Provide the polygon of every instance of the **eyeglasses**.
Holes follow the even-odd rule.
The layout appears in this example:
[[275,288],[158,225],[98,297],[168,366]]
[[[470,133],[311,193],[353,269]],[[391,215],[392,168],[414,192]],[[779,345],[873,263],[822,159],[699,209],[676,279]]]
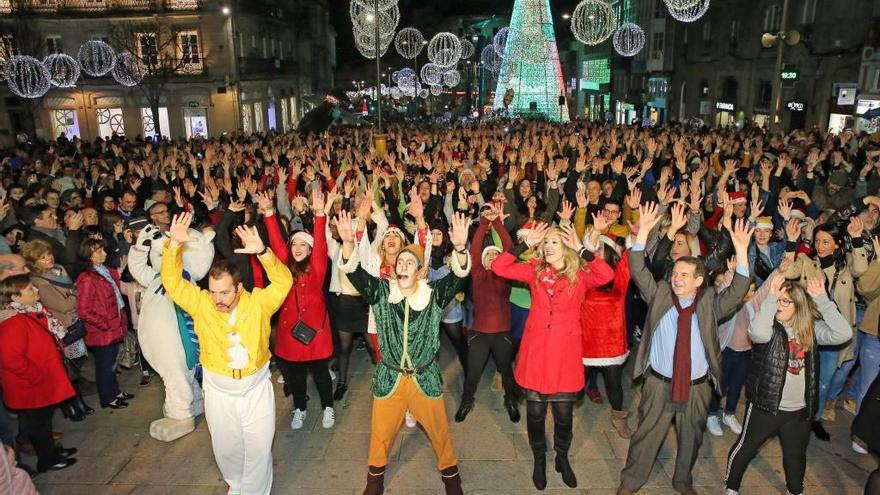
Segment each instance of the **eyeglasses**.
[[619,214],[622,212],[619,210],[609,210],[608,208],[604,208],[603,210],[605,213],[612,214]]
[[781,298],[777,300],[780,307],[787,307],[791,306],[794,302],[790,299],[786,298]]

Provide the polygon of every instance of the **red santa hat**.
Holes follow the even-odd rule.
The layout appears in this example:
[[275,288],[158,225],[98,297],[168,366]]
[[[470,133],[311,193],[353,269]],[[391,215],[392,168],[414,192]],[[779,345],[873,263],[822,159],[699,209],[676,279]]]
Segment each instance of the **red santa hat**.
[[729,197],[731,204],[744,204],[747,202],[746,197],[744,192],[740,191],[729,192]]
[[621,249],[620,245],[616,242],[619,237],[609,232],[604,234],[599,237],[599,242],[604,244],[612,249],[619,254]]

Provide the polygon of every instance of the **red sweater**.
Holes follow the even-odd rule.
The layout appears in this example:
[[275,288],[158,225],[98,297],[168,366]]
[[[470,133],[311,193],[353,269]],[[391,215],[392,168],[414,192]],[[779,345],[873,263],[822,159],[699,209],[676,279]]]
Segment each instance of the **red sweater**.
[[[497,333],[510,331],[511,327],[510,302],[509,300],[511,289],[510,281],[484,268],[482,261],[483,242],[490,225],[486,218],[481,218],[470,248],[472,264],[471,275],[471,297],[474,309],[474,319],[471,330],[483,333]],[[512,239],[500,220],[496,219],[491,225],[499,235],[502,242],[502,251],[508,251],[512,246]]]

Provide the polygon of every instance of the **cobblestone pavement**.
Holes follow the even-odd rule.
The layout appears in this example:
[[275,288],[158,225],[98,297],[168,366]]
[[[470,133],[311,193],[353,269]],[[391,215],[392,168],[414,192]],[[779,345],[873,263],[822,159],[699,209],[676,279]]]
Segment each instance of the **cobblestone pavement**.
[[[65,432],[64,446],[79,448],[79,464],[64,471],[45,474],[37,478],[38,489],[44,495],[193,495],[226,494],[226,487],[214,463],[207,426],[201,419],[195,432],[168,445],[148,436],[148,422],[160,416],[163,390],[158,377],[146,389],[137,389],[138,372],[124,371],[121,378],[125,390],[137,394],[127,410],[113,411],[104,408],[81,423],[71,423],[58,416],[54,428]],[[304,429],[294,432],[289,429],[291,399],[281,397],[281,386],[276,384],[278,412],[274,448],[275,477],[273,494],[359,495],[365,483],[370,424],[369,363],[364,350],[353,353],[353,372],[349,393],[336,407],[337,427],[325,431],[321,426],[317,393],[310,382],[311,401]],[[490,361],[477,396],[477,406],[464,423],[450,425],[462,473],[465,492],[470,495],[501,495],[537,493],[531,482],[532,460],[523,420],[517,424],[510,423],[503,408],[502,394],[491,390],[493,368]],[[571,460],[579,481],[578,489],[568,489],[552,468],[552,450],[550,446],[547,494],[614,494],[628,445],[611,430],[607,407],[585,401],[577,406]],[[860,495],[868,473],[877,465],[871,457],[857,455],[850,449],[849,426],[853,416],[841,409],[836,422],[826,425],[833,438],[830,444],[811,439],[805,494]],[[423,432],[404,426],[397,440],[386,477],[386,494],[430,495],[443,493],[433,453]],[[741,492],[745,495],[765,495],[785,493],[779,442],[771,439],[748,469]],[[727,430],[721,439],[707,434],[694,472],[698,493],[721,494],[728,449],[736,437]],[[648,484],[640,493],[675,494],[670,485],[676,444],[672,428]],[[452,420],[462,385],[461,371],[449,347],[443,349],[447,413]],[[98,402],[93,382],[86,385],[86,401],[97,408]],[[632,411],[632,392],[627,393],[627,403]],[[548,423],[548,438],[552,439],[552,429]],[[90,368],[85,376],[93,378]]]

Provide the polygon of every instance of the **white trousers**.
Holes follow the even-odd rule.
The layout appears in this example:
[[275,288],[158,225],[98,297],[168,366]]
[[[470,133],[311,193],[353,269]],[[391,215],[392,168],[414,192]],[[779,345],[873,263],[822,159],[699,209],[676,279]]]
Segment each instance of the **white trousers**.
[[271,491],[273,476],[272,447],[275,431],[275,397],[267,366],[255,374],[238,381],[218,375],[206,370],[204,382],[205,406],[205,416],[211,436],[215,460],[225,481],[230,487],[229,493],[245,495],[268,495]]

